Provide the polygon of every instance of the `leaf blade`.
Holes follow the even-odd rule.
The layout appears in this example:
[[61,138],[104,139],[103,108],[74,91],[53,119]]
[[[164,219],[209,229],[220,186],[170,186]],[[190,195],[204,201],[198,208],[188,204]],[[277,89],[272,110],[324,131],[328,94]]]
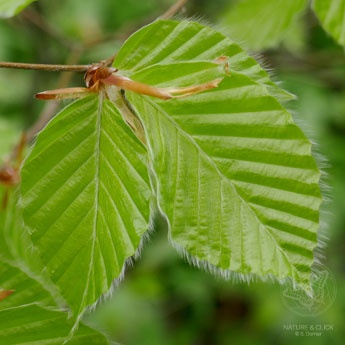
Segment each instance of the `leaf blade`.
[[101,345],[105,345],[109,344],[106,338],[100,333],[82,324],[72,338],[68,335],[73,325],[73,320],[68,319],[68,315],[63,312],[50,310],[42,307],[36,304],[28,304],[26,305],[10,308],[0,311],[0,335],[1,339],[6,339],[6,344],[28,344],[28,342],[38,344],[61,344],[68,340],[69,344],[77,345],[85,344],[85,339],[89,344]]
[[[86,339],[94,344],[108,344],[104,336],[96,331],[82,324],[78,330],[72,334],[73,321],[66,312],[56,311],[56,301],[63,305],[52,284],[46,276],[44,269],[33,249],[22,222],[21,211],[17,206],[18,192],[11,190],[6,209],[0,209],[0,321],[0,339],[6,339],[6,344],[26,344],[30,340],[43,344],[52,343],[59,344],[69,339],[71,344],[82,344]],[[47,309],[54,307],[55,311]]]
[[117,55],[113,65],[129,76],[155,64],[168,64],[180,62],[214,61],[221,56],[228,56],[231,70],[243,73],[249,76],[255,80],[267,86],[268,90],[283,101],[294,98],[294,96],[281,89],[274,83],[270,79],[266,71],[261,68],[253,58],[246,54],[242,48],[223,34],[213,29],[196,22],[188,21],[158,20],[139,30],[128,39],[124,44]]
[[[97,96],[91,96],[74,103],[61,112],[41,133],[22,170],[22,203],[24,220],[31,230],[33,243],[37,247],[53,281],[57,285],[73,311],[77,315],[94,302],[104,293],[108,291],[114,279],[119,277],[123,270],[125,261],[137,251],[142,236],[148,228],[149,211],[148,200],[150,196],[145,159],[145,150],[122,119],[113,104],[105,99],[100,107]],[[77,285],[74,277],[79,277]]]
[[150,143],[149,153],[157,181],[157,193],[160,206],[170,221],[170,235],[173,242],[185,249],[198,261],[218,267],[224,275],[231,275],[230,271],[242,273],[254,273],[260,276],[269,274],[282,278],[291,277],[307,289],[309,283],[310,269],[313,259],[313,249],[317,246],[318,212],[321,200],[318,184],[320,174],[311,155],[311,144],[293,122],[290,114],[259,85],[242,75],[234,74],[221,84],[219,88],[196,96],[167,102],[153,101],[131,94],[129,98],[142,120]]
[[14,290],[14,293],[1,303],[0,309],[31,303],[40,303],[46,306],[64,305],[64,303],[47,275],[41,262],[37,254],[33,249],[27,230],[23,224],[21,211],[17,204],[18,200],[18,191],[12,189],[7,191],[8,195],[6,208],[0,209],[0,286],[9,290]]
[[0,310],[30,303],[40,303],[47,306],[54,306],[55,304],[53,299],[49,292],[36,280],[31,277],[21,269],[17,267],[12,263],[7,262],[0,258],[0,284],[1,288],[14,291],[11,295],[0,303]]

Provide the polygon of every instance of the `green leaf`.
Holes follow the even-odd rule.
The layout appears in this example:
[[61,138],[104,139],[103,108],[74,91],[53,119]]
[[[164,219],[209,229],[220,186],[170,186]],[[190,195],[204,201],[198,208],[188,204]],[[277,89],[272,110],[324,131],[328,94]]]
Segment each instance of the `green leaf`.
[[322,24],[325,30],[341,45],[345,46],[345,0],[313,0],[313,8]]
[[0,234],[0,257],[16,264],[23,261],[28,265],[32,262],[35,266],[37,258],[33,254],[28,232],[25,230],[23,222],[21,210],[17,207],[18,197],[18,192],[15,187],[7,187],[1,189],[0,196],[0,200],[2,200],[3,207],[0,211],[0,225],[1,229]]
[[266,86],[271,93],[276,96],[282,101],[294,98],[291,94],[281,89],[271,81],[266,71],[262,69],[254,59],[244,52],[242,48],[221,33],[211,28],[196,22],[186,21],[158,20],[139,30],[126,41],[118,53],[114,62],[114,66],[120,69],[122,73],[129,76],[148,67],[158,64],[165,65],[180,62],[190,62],[211,61],[223,56],[229,56],[230,70],[239,71],[247,75]]
[[[313,250],[317,244],[317,232],[319,225],[319,209],[321,198],[318,184],[320,173],[311,154],[311,144],[295,124],[290,114],[267,92],[266,88],[244,75],[232,73],[231,77],[224,80],[218,88],[201,94],[182,99],[167,101],[158,101],[130,93],[128,98],[144,125],[147,137],[150,160],[159,207],[167,217],[170,227],[170,238],[176,247],[188,253],[197,265],[219,270],[224,276],[230,276],[232,271],[241,274],[272,275],[282,279],[288,277],[305,287],[309,288],[310,268],[313,262]],[[192,73],[184,78],[196,78]]]
[[92,304],[111,287],[113,280],[120,277],[126,261],[137,252],[143,234],[148,230],[150,192],[146,166],[145,149],[122,119],[118,111],[112,103],[107,100],[100,102],[97,96],[93,95],[72,103],[56,116],[38,136],[35,144],[22,169],[21,203],[25,222],[32,232],[32,239],[52,280],[59,288],[61,293],[74,313],[78,315],[88,306]]
[[11,17],[19,13],[31,3],[36,0],[0,0],[0,18],[6,18]]
[[0,289],[14,290],[13,294],[0,302],[0,310],[3,309],[30,303],[40,303],[47,306],[54,306],[55,302],[49,292],[36,280],[31,277],[26,273],[14,265],[14,263],[10,263],[2,257],[0,257]]
[[305,22],[297,13],[296,17],[285,31],[282,37],[282,43],[287,50],[296,55],[300,54],[301,56],[306,50],[306,42]]
[[[5,209],[0,209],[0,290],[13,290],[12,294],[0,301],[0,339],[9,344],[28,344],[29,340],[35,340],[42,344],[61,344],[66,340],[71,338],[70,344],[82,344],[85,339],[91,344],[108,344],[103,335],[81,324],[76,334],[72,337],[71,332],[73,325],[72,319],[68,321],[68,313],[47,310],[42,306],[51,307],[56,307],[57,297],[51,294],[55,292],[45,279],[44,268],[40,265],[40,276],[38,276],[37,267],[40,264],[37,257],[33,251],[29,240],[23,227],[20,209],[17,206],[17,193],[12,190]],[[25,265],[36,268],[36,272],[32,272]],[[30,262],[35,260],[35,266]],[[25,244],[27,247],[24,253]]]
[[[153,176],[159,206],[166,215],[170,224],[170,237],[176,246],[188,252],[196,263],[220,270],[226,277],[235,271],[240,274],[253,273],[262,276],[271,275],[281,278],[291,277],[305,288],[309,288],[310,268],[314,259],[313,250],[317,245],[317,233],[319,225],[319,207],[322,200],[318,183],[320,174],[311,152],[311,143],[294,123],[292,117],[272,95],[276,95],[267,75],[253,59],[249,57],[236,45],[219,32],[193,22],[157,21],[134,34],[124,45],[113,64],[134,80],[161,86],[164,71],[164,85],[174,86],[191,82],[196,84],[212,69],[196,70],[183,67],[184,76],[180,75],[178,63],[210,61],[226,54],[230,59],[231,77],[225,79],[217,89],[186,98],[164,101],[137,96],[128,92],[129,99],[145,126]],[[167,64],[174,64],[170,70]]]
[[[43,266],[39,259],[37,253],[33,250],[29,235],[24,226],[20,209],[17,205],[18,195],[17,191],[12,188],[7,190],[6,203],[6,207],[0,208],[0,288],[4,288],[16,291],[12,295],[4,300],[0,305],[0,309],[35,302],[39,302],[49,306],[55,306],[57,301],[61,306],[63,302],[46,274]],[[4,190],[1,196],[1,201],[5,196]]]
[[248,48],[257,50],[269,48],[276,46],[282,41],[287,30],[294,22],[297,16],[307,5],[307,0],[254,0],[242,0],[231,6],[229,10],[223,15],[222,24],[227,26],[230,37],[243,42]]
[[68,345],[82,345],[86,344],[99,345],[105,345],[109,344],[105,337],[98,332],[82,324],[79,327],[75,335],[71,338],[68,336],[73,325],[73,320],[69,319],[66,313],[58,311],[49,310],[35,304],[29,304],[11,308],[0,311],[0,339],[4,341],[4,344],[13,345],[42,344],[60,345],[69,340]]

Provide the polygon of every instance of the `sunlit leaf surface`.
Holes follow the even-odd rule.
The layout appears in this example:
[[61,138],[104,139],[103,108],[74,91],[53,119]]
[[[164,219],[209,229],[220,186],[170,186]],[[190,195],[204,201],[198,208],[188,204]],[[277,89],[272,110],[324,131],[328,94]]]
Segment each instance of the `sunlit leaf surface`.
[[[122,75],[137,81],[159,87],[187,87],[214,80],[222,80],[217,88],[195,95],[166,101],[125,91],[119,99],[119,90],[108,87],[116,104],[95,95],[74,102],[57,115],[40,134],[22,169],[21,203],[25,225],[30,229],[32,241],[51,279],[77,317],[111,288],[113,280],[120,277],[127,260],[137,252],[150,220],[151,187],[160,211],[168,218],[170,241],[193,262],[228,277],[234,273],[243,278],[272,276],[281,279],[289,277],[307,289],[309,284],[311,266],[314,260],[313,251],[317,245],[321,197],[319,186],[320,173],[311,152],[311,144],[279,101],[292,97],[269,80],[267,73],[237,45],[219,32],[195,22],[158,21],[143,28],[129,38],[118,53],[114,65]],[[140,142],[123,119],[124,109],[141,120],[145,130],[147,147]],[[226,63],[227,55],[230,71]]]
[[[171,101],[161,101],[128,93],[128,97],[143,122],[146,129],[149,151],[159,206],[166,215],[170,224],[170,237],[176,246],[192,255],[197,264],[219,269],[224,275],[254,273],[261,276],[271,275],[281,278],[291,277],[306,288],[309,283],[310,267],[313,262],[313,251],[317,244],[317,235],[321,197],[318,185],[320,174],[311,152],[311,143],[294,123],[292,117],[269,92],[260,78],[250,79],[261,73],[258,65],[239,73],[231,72],[217,88],[201,94]],[[212,30],[193,23],[163,22],[159,31],[157,22],[140,31],[128,40],[114,64],[127,70],[132,78],[155,85],[169,85],[193,83],[211,70],[197,71],[185,69],[184,75],[180,75],[178,62],[184,58],[195,62],[204,58],[215,58],[221,51],[231,53],[231,47],[225,48],[228,41]],[[229,55],[237,69],[236,61],[243,61],[243,67],[252,62],[241,53],[241,58]],[[160,37],[163,31],[166,38],[155,45],[155,35]],[[212,37],[207,47],[201,42],[208,42],[208,37]],[[162,82],[163,77],[160,68],[164,68],[164,84]],[[188,33],[179,38],[178,32]],[[174,68],[165,67],[170,63]],[[253,70],[259,71],[251,76]]]
[[137,251],[143,233],[148,229],[150,191],[148,185],[145,150],[122,119],[113,104],[106,100],[99,104],[98,96],[91,96],[73,103],[63,110],[41,133],[22,170],[22,196],[23,216],[32,233],[32,240],[40,255],[53,281],[58,287],[72,309],[78,314],[87,306],[93,303],[104,293],[108,291],[114,279],[119,277],[124,268],[125,261]]

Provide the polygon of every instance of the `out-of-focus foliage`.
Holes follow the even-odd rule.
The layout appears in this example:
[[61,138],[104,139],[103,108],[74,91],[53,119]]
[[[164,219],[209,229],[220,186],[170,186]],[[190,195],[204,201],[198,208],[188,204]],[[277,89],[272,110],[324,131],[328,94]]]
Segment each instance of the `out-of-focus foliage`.
[[323,26],[340,44],[345,45],[345,0],[313,0],[313,7]]
[[[268,51],[261,51],[262,60],[273,72],[276,79],[282,81],[284,86],[298,96],[298,100],[289,104],[303,119],[306,132],[313,136],[318,144],[317,148],[328,160],[326,182],[332,189],[328,193],[332,201],[328,204],[329,213],[325,219],[328,224],[326,235],[329,239],[324,253],[326,262],[336,277],[338,290],[336,300],[327,311],[317,316],[301,317],[288,310],[282,301],[280,286],[274,284],[256,283],[249,285],[222,281],[196,269],[192,268],[179,257],[166,241],[165,227],[153,235],[151,241],[144,248],[142,258],[127,272],[125,281],[115,291],[113,299],[100,305],[94,314],[87,321],[106,331],[113,340],[128,345],[182,344],[191,345],[222,344],[257,345],[342,345],[345,338],[345,270],[344,258],[345,242],[345,64],[344,52],[325,33],[313,14],[309,12],[301,18],[299,30],[288,30],[292,41],[301,44],[297,54],[291,53],[289,45]],[[161,14],[172,1],[138,1],[128,2],[108,0],[62,0],[57,2],[51,1],[40,1],[32,5],[18,17],[0,22],[0,60],[54,63],[96,61],[110,56],[113,52],[133,30]],[[56,74],[21,71],[0,70],[0,108],[2,133],[7,133],[8,126],[19,132],[19,127],[28,126],[41,112],[43,105],[31,98],[35,92],[63,85]],[[186,8],[185,15],[196,15],[218,24],[226,6],[230,0],[194,0]],[[323,332],[321,337],[297,337],[293,332],[284,330],[284,325],[333,325],[333,331]],[[53,27],[52,31],[33,24],[37,14]],[[82,76],[76,75],[73,80],[73,85],[82,84]],[[84,33],[88,22],[93,26],[89,37]],[[12,146],[12,140],[1,143],[1,147]],[[145,12],[135,12],[146,5],[151,7]],[[79,48],[82,48],[83,58],[79,58]],[[84,50],[83,42],[89,42]],[[110,19],[117,14],[120,18]],[[90,7],[98,9],[90,11]]]
[[340,44],[345,45],[345,0],[314,0],[310,2],[306,0],[233,0],[230,6],[221,16],[223,25],[227,27],[228,32],[235,40],[242,40],[248,49],[259,50],[275,47],[282,42],[290,49],[297,50],[301,50],[301,39],[303,34],[301,27],[303,20],[302,16],[305,10],[309,8],[309,4],[312,3],[311,9],[315,11],[324,29]]
[[[223,25],[227,27],[231,37],[237,41],[243,42],[245,46],[255,50],[277,46],[280,42],[288,37],[291,42],[291,36],[290,32],[296,30],[299,22],[297,20],[301,12],[305,9],[307,2],[306,0],[240,0],[231,6],[225,13],[222,20]],[[298,37],[293,38],[298,39]]]
[[4,163],[8,157],[11,150],[16,143],[18,139],[19,134],[19,130],[14,121],[10,121],[5,117],[0,117],[0,164]]

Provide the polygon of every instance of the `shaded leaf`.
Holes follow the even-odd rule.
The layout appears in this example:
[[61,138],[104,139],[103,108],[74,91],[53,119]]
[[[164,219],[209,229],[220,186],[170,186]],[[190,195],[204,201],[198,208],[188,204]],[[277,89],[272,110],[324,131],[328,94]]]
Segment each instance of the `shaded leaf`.
[[341,45],[345,46],[345,0],[313,0],[313,7],[322,25],[327,32]]
[[[35,341],[40,344],[62,344],[65,340],[70,339],[70,344],[82,344],[86,341],[90,344],[108,344],[104,336],[82,324],[72,338],[71,331],[74,323],[69,318],[67,313],[47,310],[43,306],[56,307],[56,297],[50,293],[56,293],[51,284],[47,279],[43,268],[31,247],[30,241],[23,227],[20,210],[17,206],[17,193],[11,192],[6,209],[1,209],[0,214],[0,286],[5,289],[0,291],[0,340],[7,344],[28,344],[28,341]],[[36,272],[30,271],[32,267]]]
[[0,257],[6,261],[18,265],[23,264],[28,266],[36,267],[39,272],[43,269],[42,268],[37,261],[38,257],[34,255],[32,248],[32,244],[30,240],[29,233],[25,230],[21,210],[17,205],[18,199],[18,192],[15,187],[2,188],[0,195],[0,200],[3,200],[3,206],[0,211],[0,225],[1,229],[0,234]]
[[39,282],[17,267],[13,263],[9,263],[0,258],[0,287],[15,292],[0,303],[0,310],[11,307],[32,303],[40,303],[47,306],[54,306],[55,304],[54,300],[50,294]]
[[[0,311],[0,338],[4,343],[13,345],[36,344],[45,344],[60,345],[69,339],[69,334],[73,324],[73,320],[69,319],[67,313],[45,309],[41,306],[34,304],[20,306],[11,308]],[[105,345],[109,344],[105,337],[101,334],[85,325],[81,324],[76,333],[68,342],[69,345],[82,345],[86,344],[99,345]]]
[[109,290],[114,279],[118,278],[123,270],[126,260],[133,255],[138,249],[142,236],[148,228],[150,190],[149,190],[144,148],[124,122],[113,104],[106,100],[100,103],[98,97],[94,95],[74,102],[57,115],[38,136],[37,141],[26,161],[22,170],[22,196],[23,216],[32,233],[32,241],[38,250],[51,278],[76,315],[80,314],[86,307],[94,303],[101,295]]
[[59,297],[54,287],[46,275],[42,264],[37,255],[33,250],[29,235],[25,230],[21,215],[21,211],[17,204],[18,193],[12,189],[9,192],[6,208],[0,208],[0,287],[10,290],[15,290],[15,293],[5,300],[0,305],[0,309],[31,303],[41,303],[48,306],[55,306]]

